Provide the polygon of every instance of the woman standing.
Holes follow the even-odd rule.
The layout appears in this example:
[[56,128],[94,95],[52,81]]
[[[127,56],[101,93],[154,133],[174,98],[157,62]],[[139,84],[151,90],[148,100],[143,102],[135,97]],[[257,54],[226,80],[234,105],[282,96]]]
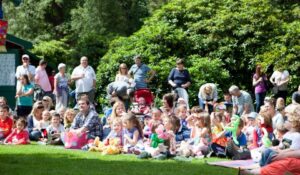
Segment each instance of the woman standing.
[[62,63],[61,62],[58,66],[59,73],[56,74],[54,78],[54,92],[56,96],[56,104],[55,109],[57,112],[62,108],[67,108],[68,104],[68,92],[69,94],[68,84],[71,82],[65,73],[66,69],[66,65]]
[[21,86],[18,90],[15,97],[17,98],[17,116],[20,117],[27,117],[30,113],[32,109],[33,101],[34,86],[30,83],[28,75],[24,74],[25,75],[21,75],[19,79],[20,81]]
[[260,65],[257,65],[256,68],[255,74],[253,76],[253,86],[255,89],[256,108],[256,112],[259,113],[260,109],[260,108],[263,104],[265,96],[266,96],[267,86],[266,81],[267,83],[267,78],[265,74],[263,73],[261,69],[262,69]]
[[184,66],[184,62],[183,59],[178,59],[176,62],[176,68],[173,68],[170,73],[168,77],[168,82],[172,87],[172,88],[178,95],[180,97],[184,99],[187,105],[188,110],[189,108],[189,103],[188,105],[189,99],[189,97],[187,91],[188,88],[191,84],[191,80],[189,72]]
[[288,84],[290,79],[289,76],[289,72],[286,70],[281,69],[283,68],[277,68],[279,69],[275,70],[270,78],[270,82],[274,85],[273,90],[273,92],[275,95],[276,100],[277,98],[282,97],[286,103],[286,99],[288,92]]
[[34,141],[38,141],[41,138],[42,134],[40,130],[39,131],[40,122],[42,119],[42,114],[44,110],[44,106],[41,101],[37,101],[33,106],[32,112],[31,113],[28,117],[28,129],[30,140]]

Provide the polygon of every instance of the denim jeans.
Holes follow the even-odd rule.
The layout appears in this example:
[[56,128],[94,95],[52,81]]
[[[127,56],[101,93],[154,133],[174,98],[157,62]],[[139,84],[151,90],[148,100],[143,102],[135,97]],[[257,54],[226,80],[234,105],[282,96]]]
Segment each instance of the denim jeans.
[[262,168],[264,166],[271,163],[273,156],[274,158],[277,154],[278,153],[271,149],[266,149],[262,154],[262,155],[261,159],[259,163]]
[[[206,101],[204,101],[200,98],[198,98],[199,102],[199,105],[201,109],[205,110],[205,104],[206,106],[205,102]],[[209,113],[213,112],[213,105],[208,104],[208,111]]]
[[42,136],[40,131],[38,130],[34,130],[30,132],[29,136],[30,140],[35,141],[39,141],[39,140]]
[[261,92],[263,93],[255,93],[256,105],[256,112],[259,113],[261,105],[262,106],[263,105],[265,96],[266,96],[266,92]]

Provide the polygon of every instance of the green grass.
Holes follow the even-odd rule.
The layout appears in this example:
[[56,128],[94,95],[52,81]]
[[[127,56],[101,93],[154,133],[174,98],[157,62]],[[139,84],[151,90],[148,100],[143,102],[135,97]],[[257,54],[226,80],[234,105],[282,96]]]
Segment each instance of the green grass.
[[206,165],[205,160],[213,161],[218,160],[213,158],[208,159],[196,160],[189,162],[180,162],[173,160],[140,160],[132,155],[103,156],[98,153],[90,152],[86,152],[78,150],[66,150],[61,147],[47,146],[38,145],[17,146],[12,146],[0,145],[0,175],[7,175],[11,174],[16,175],[20,174],[21,175],[32,174],[36,175],[40,174],[45,175],[51,174],[60,175],[75,175],[80,174],[85,175],[89,174],[122,175],[200,175],[228,175],[237,174],[236,170]]

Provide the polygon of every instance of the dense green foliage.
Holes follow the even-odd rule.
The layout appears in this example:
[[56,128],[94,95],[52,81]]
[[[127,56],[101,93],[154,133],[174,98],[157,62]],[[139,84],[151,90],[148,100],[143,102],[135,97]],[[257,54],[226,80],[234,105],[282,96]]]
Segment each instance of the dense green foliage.
[[113,80],[120,63],[124,62],[129,65],[133,65],[132,57],[137,54],[141,54],[144,58],[144,62],[152,67],[158,74],[158,80],[153,87],[157,88],[161,88],[163,92],[168,91],[169,87],[166,80],[169,72],[175,65],[175,58],[182,57],[186,59],[186,66],[192,74],[193,84],[189,92],[191,96],[195,99],[196,95],[201,84],[208,82],[216,82],[223,91],[227,90],[230,85],[236,84],[251,91],[252,87],[251,83],[255,65],[260,62],[265,68],[268,73],[272,73],[274,67],[288,69],[293,76],[291,89],[292,91],[299,82],[299,71],[300,65],[299,61],[300,51],[300,23],[299,19],[300,9],[300,5],[296,1],[272,0],[243,0],[239,1],[233,0],[220,1],[210,0],[174,0],[169,3],[158,10],[148,19],[140,30],[129,37],[121,37],[111,42],[109,50],[104,57],[100,60],[98,68],[98,82],[102,90],[108,83]]
[[106,52],[110,41],[117,36],[128,36],[140,28],[143,23],[143,19],[149,15],[151,10],[161,7],[159,6],[167,0],[156,0],[155,3],[151,3],[146,0],[119,0],[115,1],[107,0],[53,0],[26,0],[21,3],[19,7],[15,7],[12,3],[4,2],[5,17],[9,22],[9,32],[19,37],[33,42],[35,47],[33,52],[42,58],[50,60],[56,64],[59,62],[66,62],[71,67],[77,64],[79,59],[83,54],[90,58],[92,66],[96,67],[98,64],[98,59],[102,57]]
[[91,174],[100,175],[114,175],[118,174],[125,175],[138,175],[142,174],[149,175],[171,175],[194,174],[221,174],[226,175],[237,174],[237,170],[232,169],[206,165],[204,161],[215,161],[219,159],[213,158],[198,160],[194,160],[190,162],[179,162],[172,160],[142,160],[138,159],[133,155],[125,155],[103,156],[99,153],[76,150],[66,150],[61,147],[36,145],[14,146],[7,146],[0,145],[0,174],[11,175],[30,175],[34,174],[39,175],[55,175],[59,174],[70,175],[93,175]]

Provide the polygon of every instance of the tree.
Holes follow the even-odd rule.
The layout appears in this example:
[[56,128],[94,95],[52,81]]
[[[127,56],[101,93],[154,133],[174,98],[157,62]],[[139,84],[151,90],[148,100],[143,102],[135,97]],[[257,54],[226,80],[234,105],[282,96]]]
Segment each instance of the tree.
[[[169,86],[166,81],[168,73],[175,64],[175,58],[182,57],[186,59],[188,67],[192,74],[193,82],[189,94],[195,99],[200,85],[206,82],[214,82],[219,84],[219,89],[223,91],[227,91],[230,85],[235,84],[244,89],[252,91],[252,76],[255,65],[259,63],[264,65],[267,71],[272,71],[270,68],[277,65],[283,66],[299,77],[299,62],[295,62],[299,57],[299,11],[300,5],[294,1],[245,0],[240,1],[230,0],[226,1],[204,0],[173,0],[154,13],[151,18],[147,19],[144,25],[139,31],[128,37],[121,37],[111,42],[109,49],[105,56],[100,59],[97,76],[100,89],[101,90],[112,80],[120,63],[124,62],[129,65],[133,64],[132,57],[137,54],[141,54],[144,58],[144,62],[149,65],[158,72],[158,80],[154,87],[161,88],[163,92],[169,91]],[[292,83],[293,88],[297,83],[293,78]]]

